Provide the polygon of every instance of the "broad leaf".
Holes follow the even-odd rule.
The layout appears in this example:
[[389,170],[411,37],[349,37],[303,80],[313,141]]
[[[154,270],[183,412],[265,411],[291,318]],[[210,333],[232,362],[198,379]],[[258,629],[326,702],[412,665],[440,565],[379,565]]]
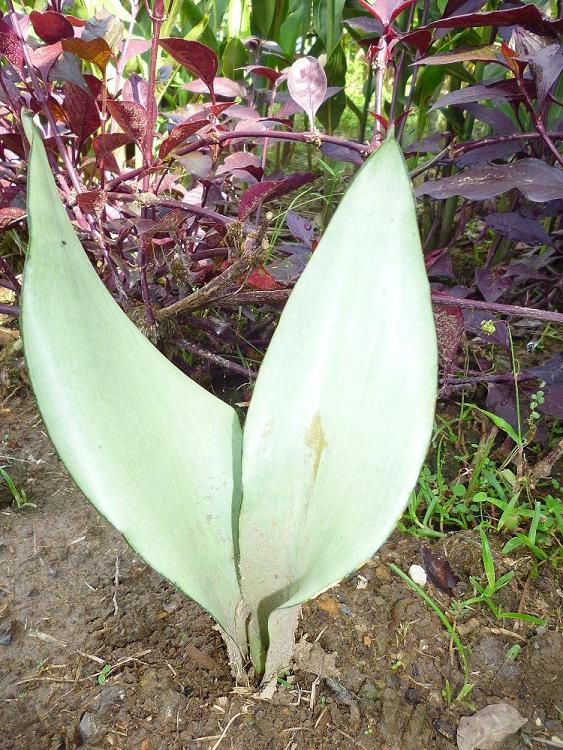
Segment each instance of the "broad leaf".
[[23,334],[28,371],[42,416],[54,445],[75,481],[98,510],[116,527],[144,560],[203,606],[240,645],[246,638],[234,623],[240,597],[234,562],[236,522],[240,500],[240,427],[235,411],[186,377],[153,346],[119,308],[97,276],[77,238],[60,199],[42,143],[29,115],[24,115],[24,126],[31,145],[28,179],[28,204],[30,235],[23,295]]
[[323,102],[327,89],[327,79],[324,69],[314,57],[306,56],[295,61],[290,68],[287,77],[287,85],[292,98],[307,114],[309,121],[310,129],[314,131],[314,122],[316,113]]
[[218,70],[218,58],[214,51],[205,45],[199,42],[177,38],[167,38],[159,41],[160,46],[172,57],[189,71],[202,79],[212,96],[214,96],[214,80]]
[[72,25],[65,16],[60,13],[53,11],[40,12],[33,10],[29,17],[34,30],[38,37],[50,45],[54,44],[64,38],[74,37],[74,30]]
[[437,349],[429,289],[421,249],[410,181],[398,143],[390,139],[363,166],[345,196],[288,301],[261,368],[249,410],[244,433],[243,472],[244,499],[239,523],[241,582],[244,597],[251,606],[250,644],[255,665],[263,668],[263,651],[281,613],[320,593],[369,559],[390,533],[407,502],[427,450],[432,427],[437,376]]

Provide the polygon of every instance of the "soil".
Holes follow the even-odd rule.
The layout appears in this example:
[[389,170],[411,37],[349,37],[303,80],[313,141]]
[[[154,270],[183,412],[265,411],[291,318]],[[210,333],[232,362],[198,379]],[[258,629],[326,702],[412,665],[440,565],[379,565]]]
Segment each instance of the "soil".
[[[113,529],[93,509],[65,473],[48,440],[32,399],[14,397],[0,413],[0,460],[36,507],[14,509],[8,496],[0,496],[0,743],[5,750],[88,747],[150,750],[187,749],[275,750],[320,749],[410,750],[455,748],[459,718],[491,703],[508,702],[530,721],[501,745],[508,750],[555,744],[561,706],[561,638],[554,619],[560,595],[552,568],[545,566],[532,576],[531,561],[519,551],[508,557],[495,553],[498,575],[512,568],[517,574],[497,599],[506,610],[521,610],[547,619],[545,627],[495,619],[486,608],[476,607],[455,622],[468,653],[474,689],[465,701],[448,704],[442,693],[448,680],[454,697],[463,683],[463,675],[448,635],[433,611],[386,566],[392,561],[404,570],[420,560],[420,540],[396,534],[363,569],[305,607],[298,634],[336,654],[337,678],[317,680],[315,675],[297,671],[285,679],[271,701],[260,700],[250,688],[233,684],[222,641],[207,614],[143,564]],[[482,577],[480,543],[476,534],[464,531],[423,543],[434,552],[446,556],[459,580],[453,598],[462,599],[472,594],[469,576]],[[452,616],[451,598],[428,583],[426,591]],[[515,660],[506,656],[513,645],[522,647]]]

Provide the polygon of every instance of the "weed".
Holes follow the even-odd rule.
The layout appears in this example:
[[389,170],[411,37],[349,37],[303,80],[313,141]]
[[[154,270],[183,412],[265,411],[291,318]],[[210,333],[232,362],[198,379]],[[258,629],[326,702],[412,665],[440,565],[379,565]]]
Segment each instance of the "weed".
[[27,497],[25,490],[18,488],[9,473],[4,469],[0,467],[0,475],[4,480],[13,498],[13,503],[17,509],[20,509],[28,507],[36,507],[35,504],[30,502]]

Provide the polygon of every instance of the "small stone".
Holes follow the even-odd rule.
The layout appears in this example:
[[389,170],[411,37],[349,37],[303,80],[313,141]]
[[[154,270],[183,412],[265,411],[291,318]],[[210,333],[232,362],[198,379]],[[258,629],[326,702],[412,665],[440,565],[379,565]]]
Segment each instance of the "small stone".
[[379,580],[387,582],[391,580],[391,573],[389,569],[384,565],[378,565],[375,570],[375,575]]
[[58,577],[57,576],[58,573],[56,568],[54,567],[49,567],[47,571],[48,576],[52,578]]
[[405,695],[405,699],[409,704],[413,705],[417,705],[423,702],[423,698],[419,690],[416,688],[411,687],[406,690]]
[[90,742],[94,743],[97,742],[105,736],[106,732],[105,728],[100,724],[90,712],[85,712],[80,719],[79,728],[80,736],[84,744]]
[[0,645],[2,646],[6,646],[10,644],[12,640],[12,637],[10,632],[6,633],[1,633],[0,636]]
[[414,564],[409,567],[409,575],[412,580],[417,584],[422,587],[426,586],[427,580],[427,576],[425,571],[423,567],[419,565]]
[[360,696],[365,700],[375,702],[379,700],[381,696],[381,690],[371,681],[367,680],[364,684],[360,692]]

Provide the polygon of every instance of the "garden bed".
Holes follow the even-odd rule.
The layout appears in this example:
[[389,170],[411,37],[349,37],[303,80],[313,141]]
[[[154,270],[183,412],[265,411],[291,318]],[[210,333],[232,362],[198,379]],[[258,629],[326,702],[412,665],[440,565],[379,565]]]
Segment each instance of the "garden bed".
[[[490,704],[506,701],[529,720],[522,730],[505,741],[501,748],[543,747],[556,741],[561,695],[561,637],[555,619],[560,595],[552,566],[544,565],[532,576],[532,561],[522,549],[500,556],[496,537],[490,537],[498,577],[511,569],[517,573],[497,597],[505,610],[525,612],[545,620],[545,626],[495,618],[480,604],[455,617],[454,601],[468,598],[473,592],[468,576],[483,577],[482,548],[477,531],[450,532],[435,542],[396,533],[365,567],[305,607],[297,635],[336,655],[337,675],[324,680],[299,669],[281,678],[273,700],[260,700],[251,687],[234,684],[221,638],[207,614],[147,567],[93,509],[69,479],[53,451],[31,396],[7,400],[2,415],[2,459],[34,507],[12,508],[8,495],[1,495],[0,518],[0,723],[4,749],[98,747],[149,750],[231,748],[235,750],[285,750],[301,748],[372,748],[380,750],[446,749],[455,747],[459,718]],[[447,558],[459,581],[451,597],[429,583],[424,590],[456,626],[467,655],[472,689],[464,700],[454,700],[465,681],[457,653],[436,613],[387,566],[393,563],[404,571],[420,560],[421,545]]]

